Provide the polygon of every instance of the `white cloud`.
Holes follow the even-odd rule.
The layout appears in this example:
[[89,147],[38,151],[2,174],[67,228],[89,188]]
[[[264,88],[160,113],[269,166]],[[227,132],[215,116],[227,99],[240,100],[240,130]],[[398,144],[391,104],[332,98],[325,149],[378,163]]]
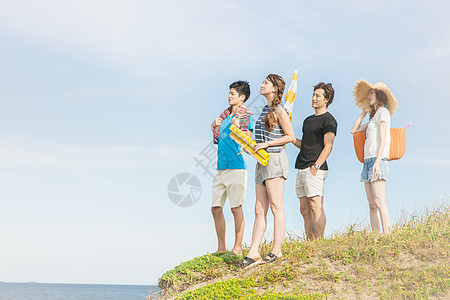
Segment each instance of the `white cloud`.
[[252,40],[238,33],[249,29],[236,24],[239,18],[245,18],[234,8],[232,3],[224,2],[211,3],[207,1],[187,2],[147,1],[59,1],[45,0],[40,2],[30,1],[2,1],[0,5],[0,23],[3,31],[22,36],[35,43],[78,56],[85,56],[115,64],[142,72],[156,73],[164,65],[188,64],[194,60],[208,65],[216,60],[217,55],[238,51]]
[[440,148],[442,149],[436,148],[424,148],[409,154],[408,152],[407,159],[401,159],[399,162],[403,165],[407,166],[411,166],[423,168],[423,167],[434,168],[450,168],[450,149]]
[[438,158],[430,157],[416,156],[411,157],[409,156],[408,158],[402,165],[421,167],[423,168],[425,166],[431,168],[446,168],[446,169],[450,168],[450,158],[446,157],[447,158]]
[[[98,87],[81,89],[69,91],[64,93],[64,96],[68,98],[81,101],[81,99],[86,100],[93,100],[91,99],[100,100],[104,100],[111,101],[111,99],[132,99],[141,98],[145,99],[149,97],[149,92],[148,90],[117,86],[105,88]],[[164,94],[166,100],[168,97],[166,92]],[[153,92],[152,96],[155,94]]]
[[[427,45],[427,47],[421,51],[413,54],[405,60],[405,67],[407,63],[412,64],[415,68],[420,67],[425,70],[426,68],[437,71],[438,67],[446,70],[446,66],[450,63],[450,30],[448,30],[448,34],[443,34],[443,38],[438,40],[431,44]],[[432,66],[434,68],[429,68]]]
[[[394,15],[410,14],[413,19],[415,14],[437,6],[445,11],[448,6],[445,1],[437,4],[417,4],[405,6],[406,1],[378,1],[376,5],[369,1],[344,0],[329,9],[324,18],[337,18],[323,22],[310,16],[315,7],[302,2],[282,2],[278,5],[259,3],[257,7],[234,1],[139,1],[100,0],[94,1],[81,0],[57,1],[53,0],[33,1],[2,0],[0,4],[0,30],[14,36],[18,35],[37,45],[70,54],[81,59],[111,64],[140,75],[147,75],[157,80],[162,73],[175,74],[178,68],[187,67],[209,71],[216,67],[229,67],[230,63],[253,65],[290,53],[310,59],[356,55],[349,53],[356,50],[334,51],[332,44],[342,41],[348,44],[348,38],[360,39],[364,36],[343,33],[338,23],[334,26],[329,25],[354,14],[368,12],[368,19],[374,13],[385,12],[390,18],[385,26],[399,27]],[[429,11],[420,26],[409,20],[405,21],[412,26],[405,34],[411,34],[417,29],[428,34],[436,34],[436,26],[444,24],[439,17],[431,19]],[[312,31],[329,36],[324,44],[308,44],[312,41],[305,34]],[[448,32],[448,28],[440,26],[439,33]],[[445,55],[446,45],[441,52]],[[354,15],[359,18],[364,15]]]
[[[2,265],[0,269],[0,277],[13,281],[64,282],[126,284],[157,284],[156,280],[165,272],[183,261],[188,260],[215,250],[214,229],[213,224],[187,223],[180,225],[167,223],[163,226],[143,227],[134,227],[124,224],[109,227],[105,226],[61,225],[10,226],[9,230],[0,232],[0,238],[11,242],[1,246],[3,257],[8,258]],[[190,245],[181,250],[179,245]],[[46,273],[42,270],[52,270]],[[33,251],[29,251],[32,244]]]
[[342,3],[344,5],[352,7],[362,11],[369,12],[377,11],[381,11],[387,8],[387,7],[399,5],[404,3],[408,1],[402,0],[380,0],[376,2],[376,5],[373,1],[367,0],[339,0],[338,2]]
[[[96,1],[63,1],[45,0],[37,2],[4,0],[0,4],[0,30],[12,35],[22,37],[35,45],[70,54],[81,59],[114,65],[140,75],[146,75],[158,80],[160,73],[175,73],[178,68],[187,67],[212,71],[212,67],[229,67],[229,63],[244,64],[257,63],[268,57],[268,49],[300,51],[305,56],[314,55],[317,51],[302,46],[301,36],[292,36],[295,29],[288,25],[296,20],[309,24],[311,21],[303,11],[288,11],[285,6],[272,9],[255,9],[236,1],[137,1],[100,0]],[[280,22],[272,22],[269,27],[268,21],[281,15],[287,16]]]
[[3,135],[0,144],[0,166],[5,167],[38,167],[92,169],[101,170],[124,169],[136,169],[175,166],[190,166],[189,162],[193,163],[193,157],[199,153],[198,141],[193,141],[184,143],[182,148],[175,144],[171,145],[167,144],[149,148],[135,145],[94,145],[60,144],[53,142],[40,142],[32,141],[26,138],[13,138]]

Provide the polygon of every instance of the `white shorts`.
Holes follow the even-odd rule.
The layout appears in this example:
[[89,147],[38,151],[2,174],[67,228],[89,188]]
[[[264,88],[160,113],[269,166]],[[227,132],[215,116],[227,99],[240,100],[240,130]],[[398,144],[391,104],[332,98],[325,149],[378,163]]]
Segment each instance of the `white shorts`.
[[298,198],[310,197],[319,196],[324,196],[324,182],[328,175],[328,171],[318,170],[316,176],[313,176],[310,171],[310,168],[305,168],[298,171],[296,179],[296,193]]
[[226,201],[227,197],[230,199],[230,207],[233,208],[241,206],[243,204],[246,192],[247,182],[247,170],[243,169],[224,169],[222,170],[218,170],[214,178],[212,188],[212,207],[223,207]]

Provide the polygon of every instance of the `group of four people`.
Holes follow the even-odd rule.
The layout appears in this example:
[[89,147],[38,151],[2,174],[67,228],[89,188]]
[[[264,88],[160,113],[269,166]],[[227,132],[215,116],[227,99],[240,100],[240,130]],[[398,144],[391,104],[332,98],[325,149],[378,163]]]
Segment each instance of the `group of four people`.
[[[303,218],[307,239],[323,238],[324,234],[326,219],[323,207],[324,182],[328,174],[328,167],[326,161],[331,152],[337,131],[337,121],[327,110],[334,97],[334,90],[331,84],[319,83],[314,88],[312,103],[315,113],[304,120],[301,139],[296,138],[288,114],[281,103],[286,83],[280,75],[270,74],[264,79],[259,93],[266,98],[267,102],[256,122],[251,111],[244,104],[250,96],[250,87],[247,81],[236,81],[230,85],[228,98],[229,106],[211,125],[214,137],[214,142],[218,144],[218,153],[217,172],[213,180],[212,193],[212,210],[218,242],[217,253],[226,252],[225,237],[225,219],[223,213],[223,207],[228,196],[235,225],[235,242],[232,252],[240,255],[245,223],[242,207],[247,187],[247,167],[239,145],[230,138],[230,125],[235,125],[252,138],[253,131],[256,144],[253,150],[265,149],[271,156],[266,166],[256,164],[255,179],[256,202],[255,207],[255,219],[250,249],[240,267],[245,268],[262,263],[270,263],[282,256],[281,247],[285,231],[284,198],[284,181],[288,178],[289,168],[287,156],[284,149],[286,144],[292,143],[300,149],[295,165],[298,170],[296,181],[296,192],[300,202],[300,211]],[[371,105],[357,119],[351,133],[366,131],[368,139],[375,140],[369,146],[363,169],[361,180],[366,182],[367,197],[369,201],[372,229],[379,230],[378,214],[380,214],[384,233],[389,232],[389,218],[384,195],[385,182],[387,178],[388,168],[385,153],[389,154],[389,137],[390,115],[386,108],[386,95],[381,89],[371,88],[366,96]],[[259,253],[259,246],[263,238],[267,225],[267,215],[269,207],[274,216],[274,238],[272,250],[263,260]],[[360,126],[367,110],[370,111],[370,123]]]

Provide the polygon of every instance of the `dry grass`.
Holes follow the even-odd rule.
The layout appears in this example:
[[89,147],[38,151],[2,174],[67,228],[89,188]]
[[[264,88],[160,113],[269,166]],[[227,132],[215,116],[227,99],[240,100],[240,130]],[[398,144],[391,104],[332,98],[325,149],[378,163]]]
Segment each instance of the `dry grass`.
[[[356,225],[349,226],[345,231],[326,239],[311,241],[307,241],[291,236],[283,243],[283,258],[273,264],[259,266],[249,271],[238,270],[239,257],[206,255],[182,264],[162,276],[158,285],[162,288],[164,298],[175,297],[181,299],[206,299],[216,293],[215,299],[234,299],[226,295],[238,295],[242,299],[320,299],[324,297],[340,299],[350,298],[407,299],[439,298],[448,299],[450,288],[450,275],[449,262],[450,246],[449,205],[446,203],[437,209],[425,211],[421,216],[413,216],[392,228],[391,233],[387,235],[370,232],[368,228],[358,230]],[[260,248],[263,255],[268,253],[271,247],[270,243],[263,243]]]

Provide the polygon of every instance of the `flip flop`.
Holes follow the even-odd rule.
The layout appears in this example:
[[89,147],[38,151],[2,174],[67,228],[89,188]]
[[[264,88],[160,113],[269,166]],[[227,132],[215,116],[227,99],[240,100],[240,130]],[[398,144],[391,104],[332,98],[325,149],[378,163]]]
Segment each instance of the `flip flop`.
[[242,269],[246,269],[257,265],[261,262],[261,259],[255,260],[251,258],[246,256],[243,261],[240,265],[241,270]]
[[262,260],[266,263],[271,263],[277,260],[279,258],[275,255],[276,254],[270,253],[269,252],[268,257],[267,257]]

